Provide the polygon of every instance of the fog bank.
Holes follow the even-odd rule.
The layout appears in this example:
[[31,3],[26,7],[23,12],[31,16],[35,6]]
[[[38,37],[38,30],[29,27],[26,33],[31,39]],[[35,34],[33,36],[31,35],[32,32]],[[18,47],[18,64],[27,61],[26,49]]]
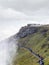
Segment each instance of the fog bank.
[[12,65],[12,61],[15,55],[16,53],[17,55],[17,51],[18,45],[17,47],[18,39],[15,39],[11,37],[11,38],[5,40],[0,42],[0,65]]

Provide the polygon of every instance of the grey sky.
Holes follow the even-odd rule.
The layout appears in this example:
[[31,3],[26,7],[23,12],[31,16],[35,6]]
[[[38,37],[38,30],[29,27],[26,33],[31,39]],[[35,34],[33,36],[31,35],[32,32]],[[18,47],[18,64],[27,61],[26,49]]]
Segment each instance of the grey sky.
[[[45,23],[49,24],[49,0],[0,0],[0,35],[1,33],[0,38],[4,37],[5,38],[16,33],[20,28],[22,26],[26,25],[28,23],[36,23],[47,24]],[[3,37],[3,35],[4,35],[4,36]]]
[[10,8],[8,7],[13,8],[17,10],[21,10],[22,11],[23,9],[27,10],[25,9],[30,10],[32,11],[33,10],[37,10],[44,7],[49,7],[48,4],[49,6],[49,0],[0,0],[0,4],[2,4],[0,5]]
[[[18,11],[22,13],[23,13],[28,16],[27,19],[31,19],[33,22],[33,20],[38,21],[44,20],[43,19],[43,18],[47,17],[45,18],[49,17],[49,0],[0,0],[0,6],[1,6],[6,9],[11,8],[17,12]],[[40,16],[40,19],[39,18]],[[1,19],[2,19],[2,18],[1,17]],[[4,21],[4,18],[3,19]],[[15,18],[14,19],[15,21]],[[38,20],[38,19],[39,19],[39,20]]]

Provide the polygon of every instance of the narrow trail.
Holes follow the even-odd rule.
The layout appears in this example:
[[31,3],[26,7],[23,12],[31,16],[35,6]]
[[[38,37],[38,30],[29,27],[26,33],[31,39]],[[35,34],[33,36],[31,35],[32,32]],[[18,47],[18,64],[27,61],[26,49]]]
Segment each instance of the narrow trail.
[[39,59],[38,63],[41,65],[44,65],[44,58],[40,56],[40,55],[35,53],[31,48],[28,48],[23,46],[19,46],[20,48],[24,48],[30,51],[35,57]]

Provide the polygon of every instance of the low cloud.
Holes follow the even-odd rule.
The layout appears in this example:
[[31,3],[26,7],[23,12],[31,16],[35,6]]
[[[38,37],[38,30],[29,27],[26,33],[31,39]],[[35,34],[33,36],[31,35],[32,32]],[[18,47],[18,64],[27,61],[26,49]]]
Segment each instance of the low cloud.
[[11,8],[6,8],[8,9],[1,7],[0,8],[0,20],[8,20],[6,21],[10,20],[14,20],[25,19],[26,17],[26,15],[24,13],[14,10]]

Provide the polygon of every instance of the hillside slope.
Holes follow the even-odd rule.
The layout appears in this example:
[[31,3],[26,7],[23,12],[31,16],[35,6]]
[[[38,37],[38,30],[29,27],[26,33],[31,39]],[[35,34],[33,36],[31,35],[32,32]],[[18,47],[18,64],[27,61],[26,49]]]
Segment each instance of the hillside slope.
[[[26,27],[23,27],[23,29],[21,29],[21,32],[19,31],[18,35],[21,38],[19,40],[18,46],[21,45],[22,46],[28,47],[31,48],[33,51],[36,52],[37,54],[40,54],[44,58],[45,65],[49,65],[49,25],[38,26],[39,27],[31,26],[31,29],[29,25],[29,29],[27,25]],[[38,58],[35,57],[35,56],[32,55],[27,49],[21,48],[18,47],[18,55],[15,57],[15,59],[14,58],[13,65],[40,65],[38,64]],[[23,33],[25,32],[25,37]],[[30,30],[28,31],[28,29]],[[27,30],[28,32],[26,32]],[[21,36],[23,34],[23,36]],[[31,33],[30,32],[31,31]],[[25,29],[25,30],[24,29]]]

